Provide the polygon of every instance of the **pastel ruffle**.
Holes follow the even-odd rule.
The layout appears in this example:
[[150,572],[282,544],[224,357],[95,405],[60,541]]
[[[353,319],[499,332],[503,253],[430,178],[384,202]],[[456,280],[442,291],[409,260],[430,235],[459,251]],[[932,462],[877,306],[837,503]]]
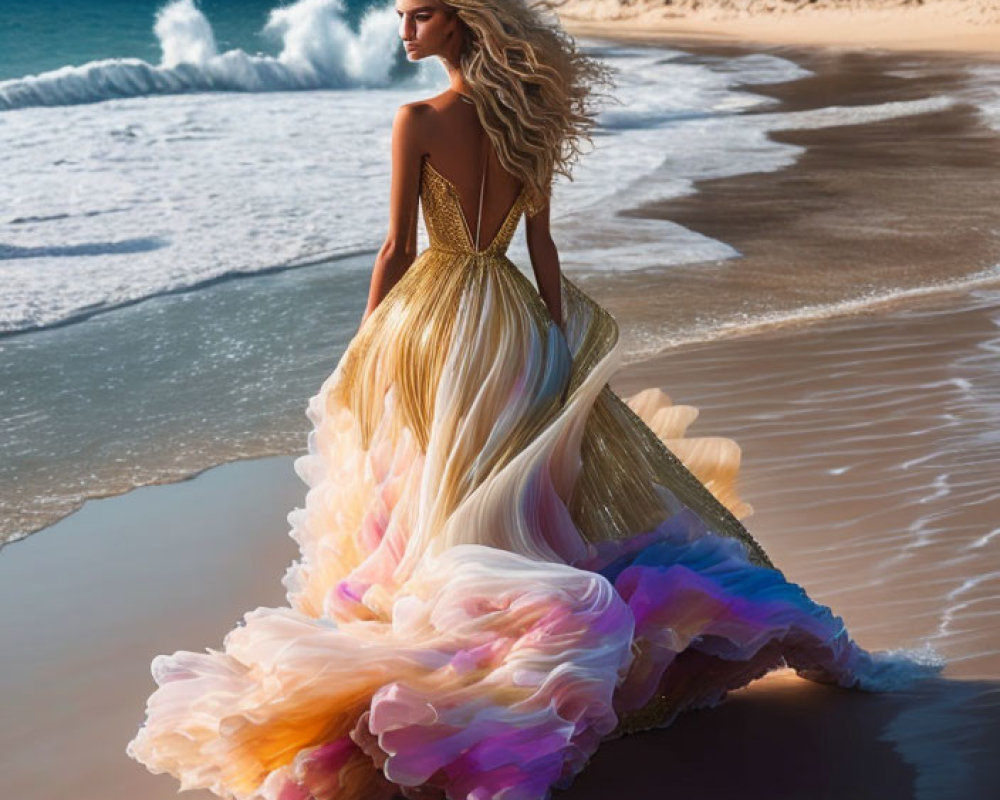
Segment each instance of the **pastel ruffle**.
[[224,652],[184,653],[156,657],[152,669],[159,688],[149,700],[147,724],[128,748],[128,754],[156,770],[177,774],[184,788],[200,787],[239,798],[368,797],[391,791],[386,780],[400,787],[438,787],[454,797],[543,797],[549,786],[574,775],[618,722],[612,704],[616,685],[623,679],[631,656],[632,621],[628,608],[611,584],[598,574],[475,545],[460,545],[424,562],[395,599],[390,621],[361,621],[340,625],[286,608],[258,608],[224,639]]
[[153,674],[159,686],[147,706],[148,721],[127,752],[155,772],[171,772],[184,788],[206,788],[222,796],[271,800],[391,797],[395,791],[410,790],[414,797],[543,799],[551,787],[567,786],[618,724],[658,696],[666,699],[657,726],[667,725],[681,710],[718,704],[728,691],[786,663],[816,680],[872,690],[888,689],[935,673],[940,665],[905,657],[878,660],[851,641],[841,620],[774,569],[750,565],[740,542],[699,531],[698,520],[687,511],[634,542],[595,571],[541,561],[480,545],[459,545],[424,561],[397,594],[388,620],[336,623],[288,608],[258,608],[225,638],[223,652],[180,652],[153,660]]

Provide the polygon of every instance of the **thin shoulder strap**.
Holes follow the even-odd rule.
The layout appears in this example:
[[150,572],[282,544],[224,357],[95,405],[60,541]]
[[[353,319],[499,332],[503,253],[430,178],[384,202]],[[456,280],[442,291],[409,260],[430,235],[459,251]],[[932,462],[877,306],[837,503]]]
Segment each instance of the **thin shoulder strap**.
[[478,252],[480,248],[480,240],[481,220],[484,191],[488,161],[488,149],[490,140],[488,135],[484,129],[483,167],[477,216],[477,222],[475,242],[475,248]]

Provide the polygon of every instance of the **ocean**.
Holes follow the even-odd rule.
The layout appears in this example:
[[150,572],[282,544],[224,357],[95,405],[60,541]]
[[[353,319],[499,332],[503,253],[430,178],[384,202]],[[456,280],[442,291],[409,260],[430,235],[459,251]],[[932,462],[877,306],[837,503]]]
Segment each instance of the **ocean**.
[[[0,9],[0,384],[0,542],[15,541],[71,512],[89,498],[123,492],[136,486],[178,480],[225,461],[301,451],[307,428],[305,402],[335,365],[361,318],[372,259],[384,236],[388,202],[390,122],[397,106],[444,89],[447,75],[435,60],[410,65],[401,53],[393,4],[306,0],[282,6],[261,2],[7,2]],[[808,77],[810,72],[788,58],[768,53],[719,54],[581,40],[582,47],[617,70],[616,100],[602,109],[594,148],[553,192],[553,231],[565,272],[583,285],[618,280],[668,291],[669,276],[732,262],[743,255],[730,244],[671,221],[638,216],[631,211],[695,193],[701,181],[787,169],[804,149],[773,139],[770,133],[878,123],[964,106],[1000,131],[1000,70],[971,64],[959,90],[914,99],[803,110],[781,108],[762,88]],[[637,313],[626,338],[626,357],[640,359],[670,346],[792,320],[815,319],[901,297],[996,281],[1000,265],[972,263],[963,268],[862,283],[830,281],[808,297],[786,285],[752,295],[716,292],[667,316]],[[508,254],[527,271],[529,260],[521,229]],[[417,243],[428,243],[421,223]]]

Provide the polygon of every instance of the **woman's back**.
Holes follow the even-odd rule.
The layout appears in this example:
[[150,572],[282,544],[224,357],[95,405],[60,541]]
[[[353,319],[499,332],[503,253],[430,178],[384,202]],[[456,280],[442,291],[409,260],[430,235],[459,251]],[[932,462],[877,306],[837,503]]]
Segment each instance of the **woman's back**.
[[[494,148],[480,122],[474,105],[463,95],[449,89],[438,96],[410,105],[423,119],[421,124],[426,159],[434,170],[454,187],[462,211],[471,231],[475,236],[478,220],[482,247],[493,240],[523,189],[523,181],[510,173],[500,164]],[[481,209],[479,199],[485,171],[485,181]]]

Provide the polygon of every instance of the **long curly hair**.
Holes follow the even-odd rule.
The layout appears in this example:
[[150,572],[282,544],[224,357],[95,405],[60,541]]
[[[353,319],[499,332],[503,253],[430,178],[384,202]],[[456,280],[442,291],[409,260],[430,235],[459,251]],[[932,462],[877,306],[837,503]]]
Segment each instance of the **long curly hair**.
[[509,172],[524,179],[528,215],[538,212],[548,198],[553,178],[558,173],[572,180],[572,167],[583,152],[583,142],[593,146],[591,131],[596,119],[596,99],[605,95],[594,91],[597,86],[612,86],[614,72],[609,66],[580,52],[573,38],[559,24],[553,0],[441,0],[455,12],[465,29],[465,41],[459,65],[483,127],[494,144],[500,162]]

